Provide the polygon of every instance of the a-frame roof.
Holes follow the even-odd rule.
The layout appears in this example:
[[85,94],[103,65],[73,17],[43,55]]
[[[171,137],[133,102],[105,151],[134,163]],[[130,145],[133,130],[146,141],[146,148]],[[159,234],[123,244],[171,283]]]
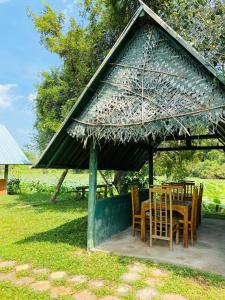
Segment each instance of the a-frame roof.
[[[208,62],[192,47],[186,42],[181,37],[147,6],[140,0],[141,5],[130,22],[125,29],[115,44],[88,84],[62,125],[60,129],[53,138],[36,165],[36,167],[63,168],[88,168],[88,158],[89,154],[88,145],[84,150],[83,144],[79,141],[70,137],[67,132],[68,128],[73,122],[82,112],[89,102],[97,88],[101,80],[105,76],[110,64],[124,45],[134,33],[139,21],[145,15],[163,31],[165,35],[169,37],[173,41],[175,46],[178,45],[194,59],[197,63],[203,69],[212,77],[217,79],[222,89],[225,90],[225,81],[223,76],[217,71],[215,67]],[[99,164],[99,169],[114,169],[135,170],[140,168],[148,158],[148,150],[140,144],[129,143],[122,145],[109,144],[105,143],[101,148],[101,152]],[[113,156],[113,162],[109,157]]]
[[9,132],[4,125],[0,124],[0,165],[29,165],[31,164],[25,155]]

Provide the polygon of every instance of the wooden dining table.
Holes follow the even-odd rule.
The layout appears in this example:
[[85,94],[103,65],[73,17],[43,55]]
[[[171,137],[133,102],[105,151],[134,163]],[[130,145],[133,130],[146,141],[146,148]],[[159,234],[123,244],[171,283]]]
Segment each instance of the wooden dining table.
[[[172,211],[180,213],[183,217],[184,222],[183,225],[183,245],[186,249],[188,246],[188,227],[189,213],[191,209],[192,204],[191,201],[173,201],[172,206]],[[145,216],[147,211],[149,211],[150,204],[148,199],[144,201],[142,201],[141,206],[141,240],[143,241],[147,240],[146,239],[145,235],[146,233],[145,227],[146,227],[145,221],[146,223]]]

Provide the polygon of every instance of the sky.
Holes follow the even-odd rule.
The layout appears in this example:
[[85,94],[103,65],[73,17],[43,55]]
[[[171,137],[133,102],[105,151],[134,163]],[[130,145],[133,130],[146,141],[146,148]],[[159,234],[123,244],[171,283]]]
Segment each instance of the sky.
[[[60,60],[56,55],[49,52],[40,44],[40,36],[35,30],[31,20],[27,15],[27,8],[31,9],[36,14],[40,14],[44,2],[40,0],[0,0],[0,123],[5,125],[18,143],[22,147],[32,142],[32,137],[34,133],[35,115],[33,107],[33,102],[35,95],[35,86],[41,79],[40,74],[51,67],[56,66],[60,66]],[[68,19],[72,14],[79,19],[79,7],[74,0],[48,0],[49,4],[58,11],[63,11]]]

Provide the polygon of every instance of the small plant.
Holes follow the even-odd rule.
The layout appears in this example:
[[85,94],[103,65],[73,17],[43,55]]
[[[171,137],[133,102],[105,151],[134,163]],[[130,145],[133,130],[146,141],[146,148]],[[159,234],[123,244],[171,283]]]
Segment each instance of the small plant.
[[12,195],[19,194],[21,192],[20,185],[20,180],[17,178],[13,178],[15,179],[10,179],[7,184],[7,188],[8,194]]

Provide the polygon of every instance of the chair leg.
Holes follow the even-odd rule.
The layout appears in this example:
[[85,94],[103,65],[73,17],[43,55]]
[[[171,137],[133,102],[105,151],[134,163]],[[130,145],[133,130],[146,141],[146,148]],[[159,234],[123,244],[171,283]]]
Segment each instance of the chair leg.
[[169,242],[170,244],[170,250],[173,250],[173,238],[171,238]]
[[135,223],[133,219],[132,226],[132,236],[135,236]]
[[179,226],[176,231],[176,244],[179,244]]
[[191,230],[191,241],[193,247],[194,245],[194,233],[192,229]]

